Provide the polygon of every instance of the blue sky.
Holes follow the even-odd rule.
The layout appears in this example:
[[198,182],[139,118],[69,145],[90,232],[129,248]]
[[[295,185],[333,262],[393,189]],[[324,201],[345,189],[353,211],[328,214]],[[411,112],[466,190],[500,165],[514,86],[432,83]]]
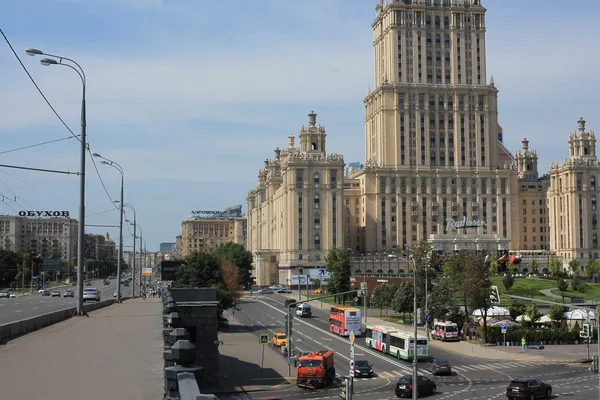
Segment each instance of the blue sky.
[[[73,131],[79,131],[80,83],[76,75],[66,68],[41,66],[38,58],[25,56],[24,50],[30,47],[76,59],[87,74],[88,138],[91,150],[121,164],[125,171],[125,202],[133,204],[149,250],[158,250],[158,243],[173,241],[192,210],[217,209],[244,203],[247,191],[255,186],[257,173],[274,148],[284,146],[290,133],[297,134],[309,111],[316,110],[319,122],[327,127],[329,152],[343,153],[347,163],[364,159],[364,111],[362,101],[373,81],[372,23],[376,0],[4,0],[1,7],[0,25],[35,80]],[[600,3],[594,0],[560,1],[538,0],[487,0],[487,68],[499,90],[499,118],[507,147],[514,152],[526,136],[539,154],[541,171],[546,172],[552,161],[566,158],[568,133],[576,129],[576,120],[583,115],[589,128],[600,131],[598,66],[600,58],[596,43],[600,30],[595,19],[600,13]],[[20,151],[2,153],[16,148],[70,136],[32,85],[6,43],[0,41],[0,128],[2,163],[77,172],[79,165],[79,143],[73,139]],[[0,205],[0,213],[13,215],[22,209],[67,210],[77,217],[78,177],[0,168],[0,194],[7,196]],[[87,224],[118,226],[118,215],[102,186],[92,163],[88,158]],[[96,164],[110,196],[118,200],[120,175],[112,168]],[[119,230],[111,227],[88,227],[86,233],[109,233],[116,238]],[[132,245],[129,231],[125,229],[125,246]]]

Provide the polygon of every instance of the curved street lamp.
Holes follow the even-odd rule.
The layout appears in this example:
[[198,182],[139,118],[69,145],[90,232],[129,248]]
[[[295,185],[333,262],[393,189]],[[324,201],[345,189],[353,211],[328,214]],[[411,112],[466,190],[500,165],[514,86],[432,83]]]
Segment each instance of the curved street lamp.
[[86,78],[84,70],[78,63],[71,59],[66,57],[45,53],[37,49],[29,48],[25,51],[28,56],[34,56],[43,55],[51,58],[44,58],[40,60],[41,64],[45,66],[58,65],[67,67],[75,71],[79,76],[82,82],[81,122],[81,136],[80,140],[81,144],[80,159],[80,191],[78,233],[77,266],[77,305],[75,315],[84,315],[83,304],[83,286],[82,282],[83,274],[83,268],[85,253],[85,239],[84,235],[85,221],[85,187],[86,153],[87,148],[86,137]]
[[121,175],[120,205],[120,213],[119,236],[119,245],[117,265],[117,303],[121,303],[121,262],[123,255],[123,221],[124,187],[124,172],[121,166],[117,163],[104,157],[97,153],[93,153],[92,156],[96,157],[101,159],[101,164],[107,165],[112,167],[119,171]]

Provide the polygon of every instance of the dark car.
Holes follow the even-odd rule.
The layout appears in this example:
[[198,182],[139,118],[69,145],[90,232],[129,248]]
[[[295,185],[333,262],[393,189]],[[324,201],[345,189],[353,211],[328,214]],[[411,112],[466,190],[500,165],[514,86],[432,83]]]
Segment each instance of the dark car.
[[361,377],[372,377],[374,374],[373,367],[368,361],[364,360],[357,360],[355,361],[354,370],[354,375],[356,378]]
[[223,328],[228,328],[229,326],[229,320],[226,318],[219,318],[218,323],[218,327]]
[[290,304],[292,305],[291,308],[295,308],[297,300],[293,299],[286,299],[284,303],[284,304],[287,309],[290,305]]
[[[395,393],[397,397],[407,396],[408,397],[412,397],[412,393],[414,387],[411,375],[406,375],[399,378],[395,385]],[[419,375],[417,377],[417,398],[422,394],[435,394],[437,390],[437,386],[435,382],[423,376]]]
[[442,374],[446,374],[451,375],[452,373],[451,366],[448,360],[444,359],[437,359],[435,358],[430,361],[428,369],[433,375]]
[[519,378],[511,381],[506,390],[506,395],[509,400],[516,399],[522,399],[549,398],[552,393],[552,386],[543,382],[543,381],[533,378]]
[[43,289],[42,296],[50,296],[51,294],[49,290],[45,289],[44,291]]

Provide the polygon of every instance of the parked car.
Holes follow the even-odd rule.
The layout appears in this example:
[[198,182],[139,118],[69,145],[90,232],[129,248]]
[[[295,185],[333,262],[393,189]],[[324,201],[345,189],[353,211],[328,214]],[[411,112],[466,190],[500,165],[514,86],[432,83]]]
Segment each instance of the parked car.
[[[398,379],[394,387],[396,396],[399,397],[405,396],[412,397],[412,393],[414,389],[414,387],[412,379],[412,375],[406,375],[399,378]],[[435,382],[431,380],[424,376],[418,375],[417,378],[417,398],[422,394],[435,394],[437,390],[437,386]]]
[[63,295],[65,298],[68,297],[74,298],[74,292],[70,289],[66,289],[63,294]]
[[60,291],[56,290],[55,290],[51,292],[51,297],[58,297],[60,298],[61,296]]
[[99,291],[95,288],[85,288],[83,292],[83,302],[85,302],[89,300],[99,302],[101,299],[101,295]]
[[431,358],[428,368],[429,370],[433,375],[442,374],[442,373],[450,375],[452,374],[451,366],[448,360],[444,359],[439,359],[433,358],[432,360]]
[[506,395],[508,400],[519,399],[534,399],[540,397],[550,398],[552,394],[552,386],[543,382],[543,381],[533,378],[518,378],[512,380],[506,389]]

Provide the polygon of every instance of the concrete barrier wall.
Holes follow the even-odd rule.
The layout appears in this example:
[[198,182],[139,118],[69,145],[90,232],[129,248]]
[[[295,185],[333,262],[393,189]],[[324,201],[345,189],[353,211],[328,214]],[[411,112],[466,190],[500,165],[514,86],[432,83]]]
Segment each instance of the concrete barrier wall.
[[[0,343],[5,343],[17,337],[37,330],[65,320],[71,318],[76,311],[76,307],[73,307],[61,310],[1,325],[0,326]],[[109,306],[115,303],[114,299],[97,302],[99,303],[84,304],[83,309],[86,313],[105,307]],[[123,301],[129,298],[122,298]]]

